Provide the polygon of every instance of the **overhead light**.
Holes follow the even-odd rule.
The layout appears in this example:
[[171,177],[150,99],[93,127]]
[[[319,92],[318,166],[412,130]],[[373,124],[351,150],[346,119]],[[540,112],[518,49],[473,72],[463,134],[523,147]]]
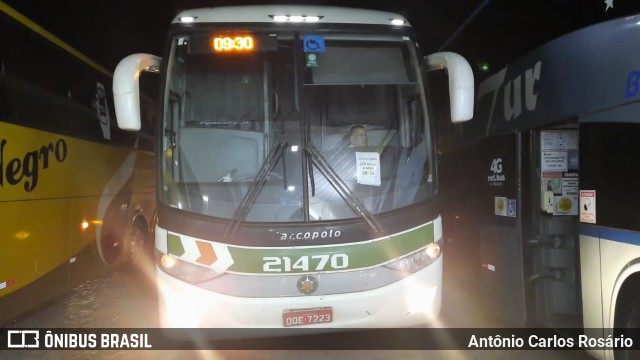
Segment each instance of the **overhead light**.
[[294,22],[298,23],[303,22],[318,22],[324,16],[318,16],[312,15],[314,16],[302,15],[268,15],[276,22]]
[[391,24],[394,25],[398,26],[406,24],[405,23],[405,21],[401,19],[391,19]]
[[184,16],[179,18],[179,21],[185,23],[190,23],[194,21],[195,21],[196,17],[192,16]]

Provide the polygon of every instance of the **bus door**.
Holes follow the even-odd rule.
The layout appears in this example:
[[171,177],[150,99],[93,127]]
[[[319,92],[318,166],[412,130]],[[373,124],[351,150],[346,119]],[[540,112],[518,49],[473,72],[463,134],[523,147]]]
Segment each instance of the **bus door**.
[[549,130],[543,129],[528,132],[524,151],[522,153],[523,174],[522,178],[523,214],[522,234],[523,234],[527,304],[531,325],[536,324],[550,327],[581,326],[579,315],[581,309],[578,264],[578,215],[579,211],[578,132],[574,129]]
[[521,132],[501,136],[488,138],[475,145],[474,154],[475,173],[477,178],[476,199],[472,206],[478,211],[478,228],[476,233],[479,241],[479,259],[482,299],[486,311],[493,317],[521,327],[526,321],[524,278],[523,247],[520,234],[521,226],[519,188]]

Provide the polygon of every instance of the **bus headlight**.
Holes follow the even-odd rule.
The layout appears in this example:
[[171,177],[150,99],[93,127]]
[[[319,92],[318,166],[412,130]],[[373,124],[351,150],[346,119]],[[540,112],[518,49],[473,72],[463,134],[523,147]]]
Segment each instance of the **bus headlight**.
[[386,267],[408,274],[414,273],[435,262],[441,255],[441,248],[442,240],[432,243],[421,249],[404,257],[398,259],[385,265]]
[[217,277],[223,275],[224,273],[217,272],[206,267],[200,266],[183,261],[171,255],[162,253],[156,250],[156,261],[162,271],[174,277],[192,284],[199,284]]

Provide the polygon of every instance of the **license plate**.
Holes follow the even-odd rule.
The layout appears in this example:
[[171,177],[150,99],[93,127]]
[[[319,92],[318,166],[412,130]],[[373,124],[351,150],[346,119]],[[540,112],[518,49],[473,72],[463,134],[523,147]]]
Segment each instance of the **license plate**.
[[333,318],[333,312],[331,307],[326,308],[304,309],[298,310],[287,310],[283,311],[283,323],[284,327],[301,326],[315,324],[332,322]]

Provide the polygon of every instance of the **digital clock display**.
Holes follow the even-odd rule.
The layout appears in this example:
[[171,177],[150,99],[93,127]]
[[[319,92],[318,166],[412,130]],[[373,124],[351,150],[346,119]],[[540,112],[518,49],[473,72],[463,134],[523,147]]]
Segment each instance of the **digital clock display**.
[[217,36],[213,37],[212,42],[214,52],[226,52],[249,51],[253,51],[255,44],[254,37],[250,35],[240,35],[236,36]]

